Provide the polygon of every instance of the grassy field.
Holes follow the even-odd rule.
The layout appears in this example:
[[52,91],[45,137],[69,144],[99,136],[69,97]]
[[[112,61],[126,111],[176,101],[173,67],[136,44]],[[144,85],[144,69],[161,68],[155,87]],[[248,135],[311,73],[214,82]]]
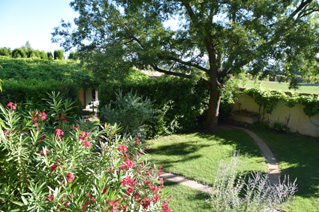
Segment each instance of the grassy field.
[[291,180],[297,178],[298,190],[296,197],[291,203],[287,211],[301,212],[308,212],[319,211],[319,142],[318,138],[309,137],[295,134],[280,134],[274,131],[258,129],[254,131],[263,138],[267,142],[279,161],[283,174],[288,174]]
[[281,92],[288,91],[294,93],[308,93],[319,94],[319,86],[310,85],[308,86],[302,85],[297,89],[289,89],[289,84],[287,83],[272,82],[264,81],[256,81],[258,82],[252,81],[247,81],[247,83],[244,83],[246,84],[241,86],[247,88],[252,88],[256,87],[261,88],[266,90],[270,90],[283,91]]
[[182,175],[195,180],[206,183],[211,184],[216,173],[221,159],[230,160],[235,151],[239,151],[241,153],[239,171],[248,173],[252,171],[257,171],[266,172],[266,166],[263,158],[257,146],[249,135],[239,130],[231,131],[232,132],[220,130],[214,134],[203,134],[197,133],[181,135],[175,135],[163,137],[153,140],[147,141],[151,148],[148,152],[149,160],[159,165],[162,165],[164,170]]

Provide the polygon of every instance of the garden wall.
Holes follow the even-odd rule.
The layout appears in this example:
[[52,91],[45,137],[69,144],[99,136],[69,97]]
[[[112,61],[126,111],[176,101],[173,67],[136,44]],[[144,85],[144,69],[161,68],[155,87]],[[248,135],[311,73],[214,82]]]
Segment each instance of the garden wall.
[[235,104],[232,111],[235,112],[241,111],[245,111],[259,114],[261,121],[269,122],[272,127],[275,123],[279,123],[283,125],[288,127],[292,132],[296,132],[301,134],[310,136],[319,137],[319,114],[314,115],[309,117],[305,114],[304,110],[304,106],[300,104],[296,104],[296,105],[292,107],[288,107],[284,102],[279,102],[275,107],[271,113],[263,113],[262,109],[254,100],[254,99],[246,94],[243,94]]

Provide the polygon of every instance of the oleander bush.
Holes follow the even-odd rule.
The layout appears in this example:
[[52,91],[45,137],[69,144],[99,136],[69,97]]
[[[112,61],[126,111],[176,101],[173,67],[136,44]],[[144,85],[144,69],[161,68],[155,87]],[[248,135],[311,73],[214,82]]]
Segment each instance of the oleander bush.
[[[168,204],[162,191],[164,181],[159,177],[160,169],[140,157],[143,153],[145,146],[143,142],[137,138],[125,138],[119,135],[117,126],[108,124],[100,126],[81,120],[74,122],[66,122],[54,116],[57,109],[53,105],[50,111],[20,111],[17,104],[10,102],[5,108],[0,106],[0,190],[0,211],[7,211],[126,211],[154,211],[158,210],[169,211]],[[50,123],[49,116],[53,116],[54,123]]]

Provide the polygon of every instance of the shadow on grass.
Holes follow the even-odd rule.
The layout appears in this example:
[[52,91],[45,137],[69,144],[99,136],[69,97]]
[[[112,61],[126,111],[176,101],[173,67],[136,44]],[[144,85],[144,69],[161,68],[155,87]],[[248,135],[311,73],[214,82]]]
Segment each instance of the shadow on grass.
[[198,136],[209,140],[214,140],[223,145],[230,145],[235,147],[235,148],[237,152],[238,150],[241,155],[246,155],[249,157],[258,157],[262,156],[262,154],[258,146],[248,134],[241,130],[218,130],[217,132],[213,134],[201,133],[197,133]]
[[[272,150],[281,165],[282,171],[282,175],[289,175],[292,182],[296,177],[297,179],[298,190],[296,194],[298,196],[309,198],[310,197],[319,198],[319,146],[318,138],[309,137],[291,133],[285,134],[281,134],[273,130],[265,129],[253,129],[257,134],[265,140]],[[319,199],[315,201],[319,203]]]

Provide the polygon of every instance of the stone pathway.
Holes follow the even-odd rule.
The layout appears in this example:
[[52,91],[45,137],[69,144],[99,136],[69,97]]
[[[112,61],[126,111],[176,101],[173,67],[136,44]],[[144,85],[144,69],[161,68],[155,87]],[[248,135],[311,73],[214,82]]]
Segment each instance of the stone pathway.
[[[251,136],[251,137],[258,146],[260,149],[264,157],[267,164],[268,172],[268,176],[271,184],[275,184],[279,183],[281,170],[280,170],[278,162],[274,155],[268,146],[265,141],[264,141],[257,135],[253,132],[245,128],[234,126],[226,125],[221,127],[221,128],[226,130],[239,129],[244,131]],[[211,194],[212,190],[212,189],[209,185],[205,185],[197,182],[193,180],[190,180],[182,176],[177,175],[173,173],[167,173],[165,172],[160,176],[164,179],[168,181],[181,184],[203,192]]]

